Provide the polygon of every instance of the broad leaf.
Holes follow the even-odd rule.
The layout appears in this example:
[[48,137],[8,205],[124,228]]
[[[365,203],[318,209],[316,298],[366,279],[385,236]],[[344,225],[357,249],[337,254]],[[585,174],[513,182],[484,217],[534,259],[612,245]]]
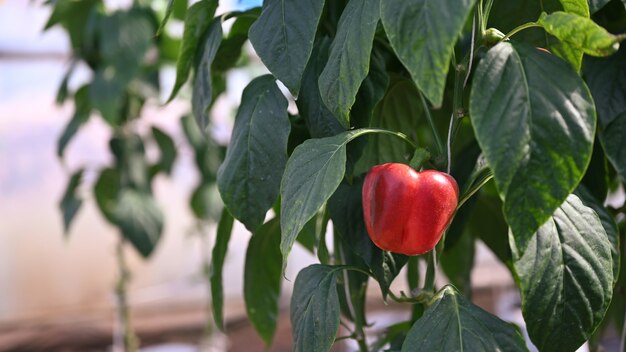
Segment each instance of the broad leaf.
[[223,209],[221,217],[218,224],[216,239],[212,252],[210,273],[211,297],[214,320],[217,328],[223,331],[224,327],[223,306],[224,302],[223,291],[223,267],[233,227],[234,219],[230,214],[227,209]]
[[626,111],[614,118],[613,120],[609,125],[605,127],[601,134],[601,139],[603,143],[604,149],[607,157],[618,173],[622,181],[626,183],[626,150],[624,141],[626,140]]
[[587,188],[582,185],[576,189],[575,194],[586,207],[593,209],[598,216],[605,231],[608,239],[611,245],[611,253],[614,285],[617,282],[619,274],[620,262],[620,249],[619,232],[617,224],[613,217],[604,206],[602,202],[597,199]]
[[267,345],[271,345],[277,324],[282,275],[282,257],[280,251],[280,223],[278,219],[274,218],[261,226],[250,240],[246,254],[244,273],[244,297],[248,316],[252,324]]
[[338,231],[344,244],[344,249],[352,252],[361,259],[366,269],[373,273],[380,286],[384,298],[386,298],[391,284],[407,261],[408,257],[403,255],[383,251],[372,242],[368,235],[364,220],[362,204],[362,192],[363,178],[358,178],[350,185],[344,182],[337,189],[328,202],[328,207],[334,228]]
[[102,62],[95,73],[94,81],[90,84],[89,98],[93,107],[100,111],[104,119],[109,123],[114,125],[118,123],[121,117],[120,110],[122,106],[122,96],[128,85],[137,73],[152,42],[155,28],[149,16],[144,12],[138,9],[132,9],[128,11],[118,11],[109,16],[104,17],[98,22],[97,33],[98,47]]
[[504,213],[514,235],[518,249],[523,253],[534,232],[548,219],[580,182],[591,157],[595,127],[595,111],[592,98],[582,79],[565,63],[554,56],[524,44],[501,43],[491,49],[481,61],[475,73],[470,101],[470,114],[477,140],[493,172],[499,193],[504,202]]
[[86,37],[88,25],[93,19],[92,14],[101,9],[103,2],[102,0],[85,0],[81,1],[69,0],[60,0],[54,2],[54,9],[43,30],[47,30],[60,23],[67,31],[73,48],[78,49],[82,47],[86,39],[91,39]]
[[166,133],[160,129],[153,126],[151,129],[152,135],[157,144],[159,149],[160,157],[158,163],[151,168],[151,176],[159,172],[163,172],[167,174],[171,174],[174,163],[176,159],[177,153],[176,145],[171,137]]
[[184,29],[181,48],[179,54],[176,66],[176,78],[173,89],[168,99],[168,102],[174,99],[182,85],[186,82],[197,55],[197,49],[200,39],[205,37],[205,34],[213,22],[211,20],[214,15],[218,5],[218,0],[201,0],[194,4],[188,9],[184,23]]
[[195,74],[193,83],[192,106],[192,110],[198,124],[202,130],[206,129],[209,123],[209,119],[207,115],[207,111],[211,104],[213,96],[212,77],[211,67],[222,39],[222,35],[221,18],[216,18],[211,23],[207,31],[202,48],[198,48],[199,61],[195,68]]
[[448,352],[463,351],[527,351],[525,343],[519,332],[510,324],[505,322],[474,305],[457,292],[453,287],[448,285],[441,289],[432,300],[430,305],[421,318],[417,320],[408,333],[402,347],[402,352],[417,351],[444,351]]
[[325,0],[266,0],[260,16],[250,29],[249,34],[250,41],[256,52],[270,72],[286,86],[294,96],[298,95],[301,78],[312,51],[316,31],[324,6]]
[[102,214],[110,223],[115,224],[117,223],[115,211],[117,206],[118,196],[120,189],[120,176],[117,169],[107,168],[100,172],[100,174],[94,186],[94,194],[97,205]]
[[600,126],[605,127],[609,125],[613,120],[626,111],[626,45],[615,54],[606,58],[587,57],[585,61],[585,70],[584,70],[586,81],[593,96],[596,105]]
[[174,7],[176,0],[168,0],[167,6],[166,7],[164,16],[160,23],[156,34],[159,35],[165,27],[174,10],[175,7]]
[[236,66],[241,55],[244,43],[248,40],[248,33],[251,26],[257,18],[260,13],[260,8],[257,7],[244,12],[239,13],[228,33],[228,36],[222,40],[213,63],[212,69],[217,72],[224,72]]
[[330,39],[324,36],[313,49],[311,57],[303,74],[300,91],[297,101],[298,111],[305,121],[310,135],[314,138],[330,137],[342,132],[345,130],[337,119],[333,114],[325,105],[322,100],[318,83],[318,78],[325,66],[328,59],[328,52],[330,44]]
[[586,206],[574,195],[570,195],[563,204],[545,224],[540,227],[529,243],[526,251],[522,254],[517,250],[516,241],[511,238],[510,243],[513,252],[516,275],[522,296],[522,310],[530,337],[540,351],[574,351],[589,338],[603,318],[612,296],[613,277],[612,272],[611,246],[601,222],[595,212]]
[[357,93],[369,70],[370,60],[375,32],[380,15],[380,0],[350,0],[343,12],[339,21],[337,32],[332,43],[327,64],[319,78],[319,87],[322,99],[324,103],[345,128],[350,126],[350,110],[355,101]]
[[71,223],[76,214],[80,208],[82,204],[82,200],[77,194],[77,189],[79,186],[82,179],[83,171],[85,170],[81,169],[73,173],[71,176],[66,189],[59,205],[60,208],[63,214],[63,218],[64,230],[66,234],[68,233]]
[[574,14],[559,11],[549,14],[543,13],[539,19],[538,22],[548,33],[556,37],[570,46],[577,49],[582,50],[585,54],[593,56],[607,56],[616,52],[619,47],[619,43],[616,37],[605,30],[590,19]]
[[235,121],[233,132],[224,162],[218,172],[218,186],[224,203],[234,217],[241,221],[252,232],[262,224],[266,213],[279,196],[280,182],[287,159],[287,142],[290,130],[289,120],[287,114],[287,101],[270,74],[255,79],[244,90],[241,103]]
[[120,192],[115,211],[115,218],[124,238],[130,242],[144,258],[149,258],[161,237],[163,226],[163,215],[155,201],[151,195],[143,192],[132,189],[127,189]]
[[[408,135],[413,136],[418,129],[418,120],[423,116],[423,111],[417,90],[411,82],[407,80],[401,80],[392,85],[383,99],[377,107],[370,122],[370,127],[377,127],[402,132]],[[378,134],[367,136],[367,146],[365,147],[364,156],[359,160],[357,168],[366,170],[375,165],[391,162],[407,163],[411,155],[412,149],[405,144],[398,143],[393,136]]]
[[455,44],[472,9],[475,1],[471,0],[386,0],[381,2],[381,19],[390,42],[399,59],[407,69],[418,87],[432,103],[436,107],[441,107],[443,100],[443,96],[447,75]]
[[91,105],[89,101],[89,86],[85,85],[78,90],[74,96],[75,110],[71,120],[66,126],[61,136],[58,141],[57,150],[57,155],[61,158],[63,157],[66,147],[78,131],[80,127],[88,121],[91,111]]
[[346,144],[353,139],[367,132],[367,130],[352,130],[340,134],[336,136],[318,139],[309,139],[295,149],[288,161],[281,183],[281,230],[282,234],[281,245],[281,251],[283,256],[284,266],[297,236],[305,225],[331,196],[339,185],[345,174],[346,154]]
[[291,317],[292,331],[294,339],[293,350],[297,352],[324,352],[329,351],[335,339],[339,326],[339,318],[340,314],[339,301],[336,289],[336,272],[340,269],[318,264],[314,264],[300,271],[295,282],[293,295],[291,301]]

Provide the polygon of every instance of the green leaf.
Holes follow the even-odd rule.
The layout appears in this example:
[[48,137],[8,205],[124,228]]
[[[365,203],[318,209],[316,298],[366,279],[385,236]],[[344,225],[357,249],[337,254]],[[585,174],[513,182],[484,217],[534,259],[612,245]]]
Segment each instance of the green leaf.
[[472,9],[475,1],[470,0],[388,0],[381,2],[381,19],[391,45],[400,60],[409,72],[414,82],[435,107],[441,107],[443,100],[443,96],[447,75],[455,44]]
[[457,292],[452,286],[448,285],[441,289],[433,298],[430,305],[421,318],[417,320],[408,333],[402,347],[402,352],[415,351],[445,351],[449,352],[460,351],[527,351],[525,343],[519,332],[511,325],[488,313],[479,307],[474,305]]
[[91,105],[89,99],[89,85],[84,85],[78,90],[74,96],[74,100],[75,110],[71,120],[66,126],[58,141],[57,148],[57,155],[61,158],[63,157],[66,147],[78,131],[80,127],[88,121],[91,111]]
[[322,99],[324,103],[344,127],[350,127],[349,115],[350,110],[355,101],[357,93],[369,70],[370,60],[375,32],[380,15],[380,0],[350,0],[340,17],[337,32],[330,47],[329,59],[319,78],[319,87]]
[[166,8],[164,17],[161,22],[157,30],[156,35],[160,35],[162,31],[165,27],[174,10],[174,7],[176,0],[168,0],[168,2]]
[[466,232],[454,244],[451,248],[446,247],[440,257],[440,261],[441,267],[446,276],[455,287],[462,293],[471,297],[472,286],[471,288],[471,273],[474,265],[475,249],[475,239]]
[[[402,132],[413,137],[418,129],[418,121],[423,115],[423,111],[417,90],[411,82],[407,80],[400,80],[392,85],[383,99],[377,107],[370,122],[370,127],[377,127]],[[407,163],[411,156],[412,148],[404,144],[397,143],[392,136],[377,134],[367,136],[367,145],[364,152],[364,156],[359,160],[357,168],[368,170],[372,166],[390,162],[401,163]]]
[[580,182],[591,157],[595,127],[595,111],[592,99],[583,81],[566,63],[551,55],[524,44],[500,43],[491,49],[481,61],[475,73],[470,100],[470,114],[477,140],[493,172],[500,195],[504,202],[505,217],[513,232],[518,249],[523,253],[534,232],[548,219]]
[[176,78],[173,89],[167,101],[168,102],[174,99],[182,85],[186,82],[197,55],[197,49],[200,39],[205,37],[205,34],[213,22],[211,20],[214,15],[218,5],[218,0],[202,0],[195,3],[188,9],[184,23],[184,29],[182,43],[176,67]]
[[154,126],[151,129],[152,135],[157,144],[159,148],[160,156],[158,163],[154,165],[153,169],[151,173],[153,175],[157,173],[162,171],[169,175],[171,173],[173,165],[176,159],[177,153],[176,145],[170,136],[160,129]]
[[278,219],[274,218],[261,226],[250,240],[246,254],[244,273],[244,297],[248,316],[253,326],[268,346],[272,344],[273,337],[275,333],[277,324],[282,275],[282,257],[280,251],[280,223]]
[[118,225],[124,238],[128,240],[144,258],[149,258],[161,237],[163,226],[163,215],[152,196],[149,194],[132,189],[125,189],[120,192],[118,201],[115,210],[115,218]]
[[600,124],[603,128],[607,126],[622,113],[626,112],[626,80],[626,47],[622,47],[616,54],[605,58],[587,57],[585,60],[585,78],[594,99],[596,106]]
[[582,50],[585,54],[593,56],[607,56],[616,52],[619,47],[619,42],[617,37],[611,34],[588,18],[565,12],[558,11],[550,14],[542,13],[537,23],[541,25],[548,33],[556,37],[570,46]]
[[71,0],[59,0],[54,2],[54,8],[50,17],[43,30],[47,30],[56,25],[60,24],[67,30],[73,49],[80,49],[86,39],[85,37],[88,32],[86,29],[91,18],[92,13],[102,7],[103,3],[102,0],[85,0],[81,1]]
[[322,37],[314,47],[309,61],[302,77],[300,92],[297,101],[298,111],[305,121],[308,129],[313,138],[320,138],[333,136],[346,130],[339,121],[322,101],[321,93],[318,83],[318,78],[325,66],[328,59],[328,54],[331,41],[328,37]]
[[70,226],[73,219],[82,205],[82,199],[78,197],[77,193],[77,189],[81,182],[82,177],[84,170],[80,169],[72,174],[69,181],[66,189],[59,205],[63,215],[64,230],[66,235],[69,231]]
[[626,149],[624,146],[624,142],[626,139],[626,111],[625,111],[614,119],[609,125],[605,127],[601,134],[601,139],[607,158],[615,168],[620,177],[623,182],[626,182]]
[[362,203],[362,195],[363,177],[354,180],[353,184],[341,183],[328,202],[328,207],[335,230],[339,232],[345,249],[350,251],[360,258],[365,266],[364,269],[372,272],[379,284],[384,298],[388,295],[390,285],[408,260],[407,256],[383,251],[374,244],[369,237],[364,221]]
[[339,327],[340,312],[339,301],[336,289],[336,273],[338,268],[323,265],[315,264],[300,271],[295,282],[293,295],[291,301],[291,321],[294,340],[292,349],[297,352],[324,352],[329,351],[333,343]]
[[209,220],[217,222],[219,219],[223,208],[221,199],[215,183],[209,183],[205,181],[199,184],[193,192],[190,201],[191,208],[195,216],[200,219]]
[[228,33],[228,36],[222,40],[213,63],[212,69],[217,72],[224,72],[236,66],[242,53],[243,44],[248,40],[248,32],[251,26],[258,17],[260,13],[260,8],[256,7],[249,10],[237,14],[237,17]]
[[103,118],[111,125],[117,125],[122,117],[123,96],[133,78],[137,75],[144,58],[151,45],[154,33],[153,23],[146,13],[137,9],[132,9],[128,11],[118,11],[108,16],[103,17],[98,23],[97,30],[98,51],[102,62],[98,65],[93,82],[90,84],[89,99],[93,107],[101,112]]
[[211,257],[210,279],[211,289],[211,294],[213,313],[215,323],[218,328],[223,331],[224,327],[223,306],[224,302],[223,291],[223,267],[233,227],[234,219],[230,214],[227,209],[223,209],[217,228],[217,234]]
[[287,159],[287,143],[290,130],[287,108],[288,103],[271,75],[264,75],[253,80],[244,90],[240,107],[236,117],[233,132],[224,162],[218,171],[218,185],[223,201],[233,216],[242,222],[252,232],[263,223],[267,211],[277,199],[280,189],[280,182]]
[[619,276],[620,260],[620,249],[619,232],[617,224],[615,220],[600,201],[584,186],[580,185],[576,190],[575,194],[586,207],[593,209],[598,216],[605,231],[608,239],[611,245],[611,252],[613,275],[613,279],[614,285],[617,281]]
[[287,87],[294,96],[298,96],[301,78],[312,51],[316,31],[324,6],[325,0],[310,1],[306,0],[266,0],[261,15],[249,30],[249,39],[256,52],[270,72]]
[[[508,227],[502,213],[502,202],[497,196],[481,193],[477,199],[467,225],[468,230],[471,234],[485,243],[501,262],[508,266],[512,261],[512,255],[508,240]],[[489,222],[484,220],[489,218]]]
[[222,28],[220,18],[215,18],[211,23],[207,31],[204,41],[203,47],[198,51],[199,61],[195,67],[195,74],[193,82],[192,110],[198,124],[202,130],[206,129],[209,123],[209,119],[207,112],[211,104],[213,96],[212,77],[211,68],[220,44],[222,40]]
[[570,195],[563,204],[545,224],[541,226],[528,244],[528,248],[523,255],[516,249],[516,241],[511,238],[510,243],[513,252],[516,275],[522,296],[522,313],[531,339],[540,351],[574,351],[589,338],[603,318],[612,296],[613,277],[612,272],[611,246],[600,220],[594,211],[586,206],[574,195]]
[[[549,50],[556,55],[571,63],[575,70],[579,72],[582,64],[584,52],[580,45],[568,43],[567,41],[562,41],[550,36],[546,35]],[[576,15],[584,18],[589,21],[590,14],[588,5],[586,0],[560,0],[564,12],[572,15],[572,16]]]
[[308,140],[296,148],[289,159],[282,179],[280,191],[282,200],[281,207],[281,230],[282,234],[281,249],[285,266],[289,254],[297,236],[305,225],[331,196],[339,185],[345,174],[346,154],[346,144],[353,139],[367,132],[367,130],[351,130],[332,137]]
[[116,213],[115,215],[118,199],[118,195],[120,191],[120,177],[118,169],[107,168],[102,170],[94,186],[94,192],[96,203],[101,213],[111,224],[117,224]]

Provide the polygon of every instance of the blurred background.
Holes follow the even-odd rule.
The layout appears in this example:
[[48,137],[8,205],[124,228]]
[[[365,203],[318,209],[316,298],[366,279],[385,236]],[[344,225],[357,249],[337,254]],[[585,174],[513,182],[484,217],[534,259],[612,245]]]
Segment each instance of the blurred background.
[[[42,31],[52,9],[36,1],[0,0],[0,351],[104,351],[110,349],[114,327],[115,303],[113,289],[117,274],[115,251],[117,236],[115,228],[105,221],[88,193],[69,233],[64,235],[59,203],[71,173],[83,164],[95,170],[112,163],[107,145],[111,129],[100,119],[90,119],[69,146],[62,161],[56,154],[57,141],[73,112],[72,104],[55,105],[57,87],[71,63],[68,35],[58,28]],[[160,78],[163,95],[159,101],[150,101],[142,116],[142,124],[158,126],[173,137],[179,152],[171,177],[158,176],[154,185],[155,196],[165,215],[165,228],[162,240],[149,260],[144,261],[132,249],[127,252],[132,278],[128,293],[133,322],[145,351],[265,351],[263,343],[246,321],[242,292],[245,249],[250,235],[242,225],[236,223],[224,270],[226,334],[213,333],[210,342],[201,342],[207,318],[207,284],[202,275],[202,260],[212,248],[194,235],[195,223],[189,208],[189,198],[200,177],[194,166],[193,154],[181,131],[179,119],[190,110],[189,93],[165,106],[161,105],[171,90],[175,78],[174,67],[162,69]],[[509,271],[479,242],[472,276],[475,302],[492,313],[523,327],[517,294]],[[227,143],[242,90],[251,79],[265,70],[255,59],[244,69],[234,69],[227,74],[228,91],[218,99],[213,109],[214,136],[222,145]],[[301,268],[317,261],[308,252],[296,246],[289,262],[281,300],[282,311],[276,338],[270,351],[291,351],[291,341],[288,315],[289,297],[296,274]],[[407,307],[383,303],[377,288],[370,284],[370,320],[383,327],[410,315]],[[259,6],[262,0],[221,0],[217,13]],[[71,91],[89,79],[90,70],[79,66],[69,83]],[[400,274],[391,290],[406,290],[405,275]],[[129,6],[128,0],[106,0],[108,8]],[[83,177],[86,184],[93,184],[95,176],[88,173]],[[352,350],[349,344],[336,344],[336,350]],[[248,44],[245,49],[254,56]]]

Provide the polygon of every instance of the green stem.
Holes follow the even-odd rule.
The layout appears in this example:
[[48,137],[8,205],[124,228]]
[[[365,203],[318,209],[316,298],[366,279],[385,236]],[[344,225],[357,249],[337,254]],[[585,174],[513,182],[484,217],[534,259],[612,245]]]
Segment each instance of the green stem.
[[437,149],[439,154],[442,154],[444,149],[443,148],[443,144],[440,137],[435,125],[427,102],[422,92],[420,91],[419,90],[419,94],[423,107],[425,113],[436,143]]
[[125,242],[124,238],[121,238],[117,245],[116,252],[117,261],[119,273],[118,280],[115,287],[116,298],[117,300],[118,330],[116,333],[117,337],[116,339],[122,347],[124,352],[134,352],[138,350],[138,340],[132,328],[127,297],[128,284],[130,280],[130,271],[127,265],[124,254],[124,246]]
[[483,22],[484,28],[481,28],[483,31],[487,29],[486,28],[488,24],[488,20],[490,16],[490,12],[493,4],[493,0],[487,0],[487,2],[483,10]]
[[362,129],[360,134],[359,135],[371,133],[378,133],[392,135],[402,140],[408,144],[414,149],[417,149],[419,146],[414,142],[406,135],[400,132],[397,132],[383,129],[373,128],[364,128],[366,129]]
[[476,185],[472,186],[461,198],[458,203],[457,208],[458,209],[468,200],[479,190],[489,181],[493,178],[493,174],[490,174],[490,175],[484,178],[481,182]]
[[517,33],[525,29],[536,27],[543,27],[539,24],[534,22],[530,22],[525,24],[524,24],[517,27],[512,30],[501,39],[501,41],[505,41]]
[[486,22],[485,17],[483,11],[483,0],[480,0],[476,8],[478,15],[479,28],[481,29],[481,34],[486,28]]
[[437,261],[436,254],[436,249],[433,249],[427,256],[427,269],[425,278],[424,291],[428,293],[434,292],[436,272]]
[[202,261],[202,275],[207,285],[206,320],[204,331],[204,337],[209,340],[212,336],[214,331],[213,311],[212,307],[211,272],[211,241],[208,234],[204,230],[200,221],[198,224],[198,229],[202,241],[202,245],[201,247],[203,260]]

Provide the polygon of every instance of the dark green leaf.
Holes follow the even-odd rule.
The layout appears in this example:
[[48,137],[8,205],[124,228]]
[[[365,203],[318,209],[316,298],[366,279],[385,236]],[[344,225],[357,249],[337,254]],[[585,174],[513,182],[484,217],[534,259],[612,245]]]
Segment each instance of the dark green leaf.
[[574,351],[587,340],[603,318],[612,296],[613,277],[612,272],[611,246],[600,220],[594,211],[586,206],[574,195],[570,195],[563,204],[545,224],[541,226],[528,244],[527,250],[522,254],[516,249],[516,241],[511,237],[510,244],[513,252],[516,275],[522,296],[522,310],[530,338],[540,351]]
[[575,193],[586,207],[593,209],[598,216],[605,231],[608,239],[611,245],[611,252],[614,284],[618,280],[620,264],[620,249],[619,233],[616,221],[615,220],[603,205],[603,203],[596,198],[594,196],[587,188],[582,185],[577,188]]
[[172,91],[168,100],[169,103],[177,94],[182,85],[187,81],[189,74],[197,56],[197,49],[200,39],[204,37],[212,22],[211,20],[214,15],[218,5],[218,0],[202,0],[192,5],[188,10],[184,23],[184,29],[181,49],[178,58],[176,68],[176,80]]
[[325,352],[330,350],[338,330],[340,310],[336,287],[336,273],[339,269],[324,265],[314,264],[300,271],[295,282],[293,295],[291,301],[291,315],[292,331],[294,339],[293,351],[300,352]]
[[[414,136],[415,132],[418,128],[418,121],[423,114],[423,111],[417,90],[411,82],[407,80],[401,80],[392,85],[383,99],[377,107],[370,123],[370,127],[375,127],[402,132],[410,136]],[[357,168],[364,171],[375,165],[392,162],[399,163],[407,163],[413,151],[410,147],[405,144],[398,143],[393,136],[378,134],[367,136],[367,145],[364,152],[364,156],[359,160]]]
[[257,18],[260,13],[260,8],[254,8],[243,12],[241,12],[233,24],[227,36],[220,45],[213,63],[212,69],[217,72],[224,72],[236,66],[237,63],[241,55],[244,43],[248,40],[248,32],[251,26]]
[[115,224],[117,223],[116,215],[116,211],[120,189],[120,176],[117,169],[107,168],[100,172],[100,174],[94,186],[94,194],[97,205],[102,214],[110,223]]
[[331,196],[339,185],[345,174],[346,154],[346,144],[353,139],[367,132],[363,130],[352,130],[340,134],[336,136],[318,139],[309,139],[295,149],[288,161],[281,183],[281,230],[282,234],[281,251],[283,255],[284,266],[297,236],[305,225]]
[[312,51],[316,31],[324,6],[325,0],[310,1],[306,0],[266,0],[261,15],[249,30],[249,39],[256,52],[270,72],[286,86],[294,96],[298,96],[301,78]]
[[511,325],[488,313],[479,307],[474,305],[457,292],[453,287],[448,285],[441,289],[435,296],[422,318],[418,320],[409,331],[402,347],[402,352],[415,351],[444,351],[448,352],[463,351],[527,351],[525,343],[519,332]]
[[381,16],[384,27],[392,47],[400,60],[410,73],[413,80],[426,97],[437,107],[442,106],[444,89],[454,46],[462,30],[475,1],[471,0],[388,0],[381,2]]
[[223,306],[224,302],[223,291],[223,267],[233,227],[234,219],[230,214],[227,209],[223,209],[221,217],[218,224],[216,239],[212,253],[210,275],[211,291],[211,295],[213,310],[213,314],[216,326],[223,331],[224,327]]
[[127,239],[144,258],[148,258],[152,253],[158,242],[161,237],[163,226],[163,215],[152,196],[146,193],[131,189],[127,189],[120,192],[115,211],[116,222],[119,227],[124,238]]
[[84,85],[76,93],[74,97],[75,110],[71,120],[66,126],[61,136],[58,141],[57,150],[57,155],[61,158],[63,157],[66,147],[78,131],[81,126],[88,121],[91,111],[91,107],[89,99],[89,85]]
[[46,30],[60,23],[68,32],[73,49],[77,49],[81,47],[85,39],[87,25],[90,20],[90,14],[103,5],[102,0],[85,0],[81,1],[71,0],[59,0],[54,2],[54,9],[44,28]]
[[573,14],[559,11],[549,14],[543,13],[537,22],[549,33],[567,44],[571,47],[582,50],[585,54],[593,56],[607,56],[616,52],[619,47],[619,43],[616,37],[608,32],[588,18]]
[[145,150],[141,136],[134,134],[120,134],[114,136],[110,141],[110,148],[116,159],[117,168],[121,174],[121,187],[126,188],[128,187],[148,192],[150,191],[150,185],[149,172],[145,155]]
[[322,99],[324,103],[345,128],[350,127],[349,112],[355,101],[357,93],[369,70],[370,59],[375,31],[380,15],[380,0],[350,0],[340,18],[336,35],[331,45],[328,61],[319,78],[319,87]]
[[601,138],[607,158],[615,168],[623,182],[626,182],[626,149],[625,145],[626,137],[626,111],[618,116],[601,132]]
[[193,192],[191,197],[190,204],[193,212],[195,216],[201,219],[217,221],[219,218],[223,208],[221,199],[215,183],[210,183],[202,182]]
[[177,151],[176,146],[172,138],[159,128],[153,126],[151,129],[153,138],[156,142],[159,148],[160,154],[160,158],[158,162],[155,166],[153,174],[161,171],[167,174],[171,174],[172,168],[177,155]]
[[323,103],[318,83],[318,78],[325,66],[328,59],[328,51],[331,42],[329,38],[323,37],[314,48],[302,78],[300,92],[297,101],[298,111],[305,121],[308,129],[313,138],[320,138],[333,136],[345,130],[334,115]]
[[474,76],[473,88],[470,99],[470,114],[477,140],[493,172],[500,195],[504,202],[505,217],[513,232],[518,249],[523,253],[534,232],[547,220],[579,183],[591,158],[595,128],[595,111],[592,98],[582,79],[565,63],[552,55],[523,44],[501,43],[491,49],[479,64]]
[[604,202],[607,197],[609,189],[609,176],[608,163],[598,135],[597,134],[594,143],[594,147],[591,160],[581,184],[585,186],[599,201]]
[[350,185],[344,182],[337,189],[327,203],[334,228],[342,237],[344,248],[352,252],[360,258],[365,265],[365,269],[371,271],[377,279],[385,299],[388,293],[390,285],[408,260],[407,256],[382,251],[370,239],[364,223],[361,193],[364,178],[358,178]]
[[441,267],[452,284],[463,294],[470,297],[472,289],[471,284],[471,273],[474,265],[475,247],[475,239],[466,232],[454,244],[451,248],[446,247],[440,258]]
[[606,58],[587,57],[585,60],[585,75],[586,81],[592,94],[596,105],[600,126],[607,127],[618,116],[626,111],[626,47],[622,47],[616,54]]
[[246,254],[244,273],[244,297],[248,316],[253,326],[268,346],[271,345],[276,329],[279,309],[278,302],[280,295],[282,275],[282,257],[280,251],[280,223],[278,219],[274,218],[261,226],[250,240]]
[[212,77],[211,67],[222,39],[222,35],[221,18],[216,18],[211,23],[207,31],[202,48],[199,48],[198,54],[200,59],[196,66],[193,85],[192,106],[192,110],[198,124],[202,130],[206,129],[209,123],[209,119],[207,115],[207,111],[211,104],[213,96]]
[[59,205],[60,208],[63,214],[64,229],[66,235],[69,231],[70,226],[73,219],[82,205],[82,200],[77,194],[77,190],[81,182],[82,177],[84,169],[81,169],[73,173],[68,183],[67,187]]
[[508,241],[508,227],[504,219],[502,212],[502,201],[496,196],[492,196],[481,192],[480,196],[478,197],[467,226],[471,235],[483,241],[502,263],[509,265],[512,259],[512,255]]
[[206,136],[199,128],[196,121],[191,116],[187,115],[181,118],[181,126],[186,137],[187,141],[196,152],[200,151],[206,147]]
[[253,80],[244,90],[240,107],[235,120],[235,124],[225,160],[218,172],[218,186],[224,202],[229,211],[252,232],[262,224],[267,211],[277,199],[280,189],[280,182],[287,159],[287,144],[290,128],[287,112],[287,101],[271,75],[264,75]]

